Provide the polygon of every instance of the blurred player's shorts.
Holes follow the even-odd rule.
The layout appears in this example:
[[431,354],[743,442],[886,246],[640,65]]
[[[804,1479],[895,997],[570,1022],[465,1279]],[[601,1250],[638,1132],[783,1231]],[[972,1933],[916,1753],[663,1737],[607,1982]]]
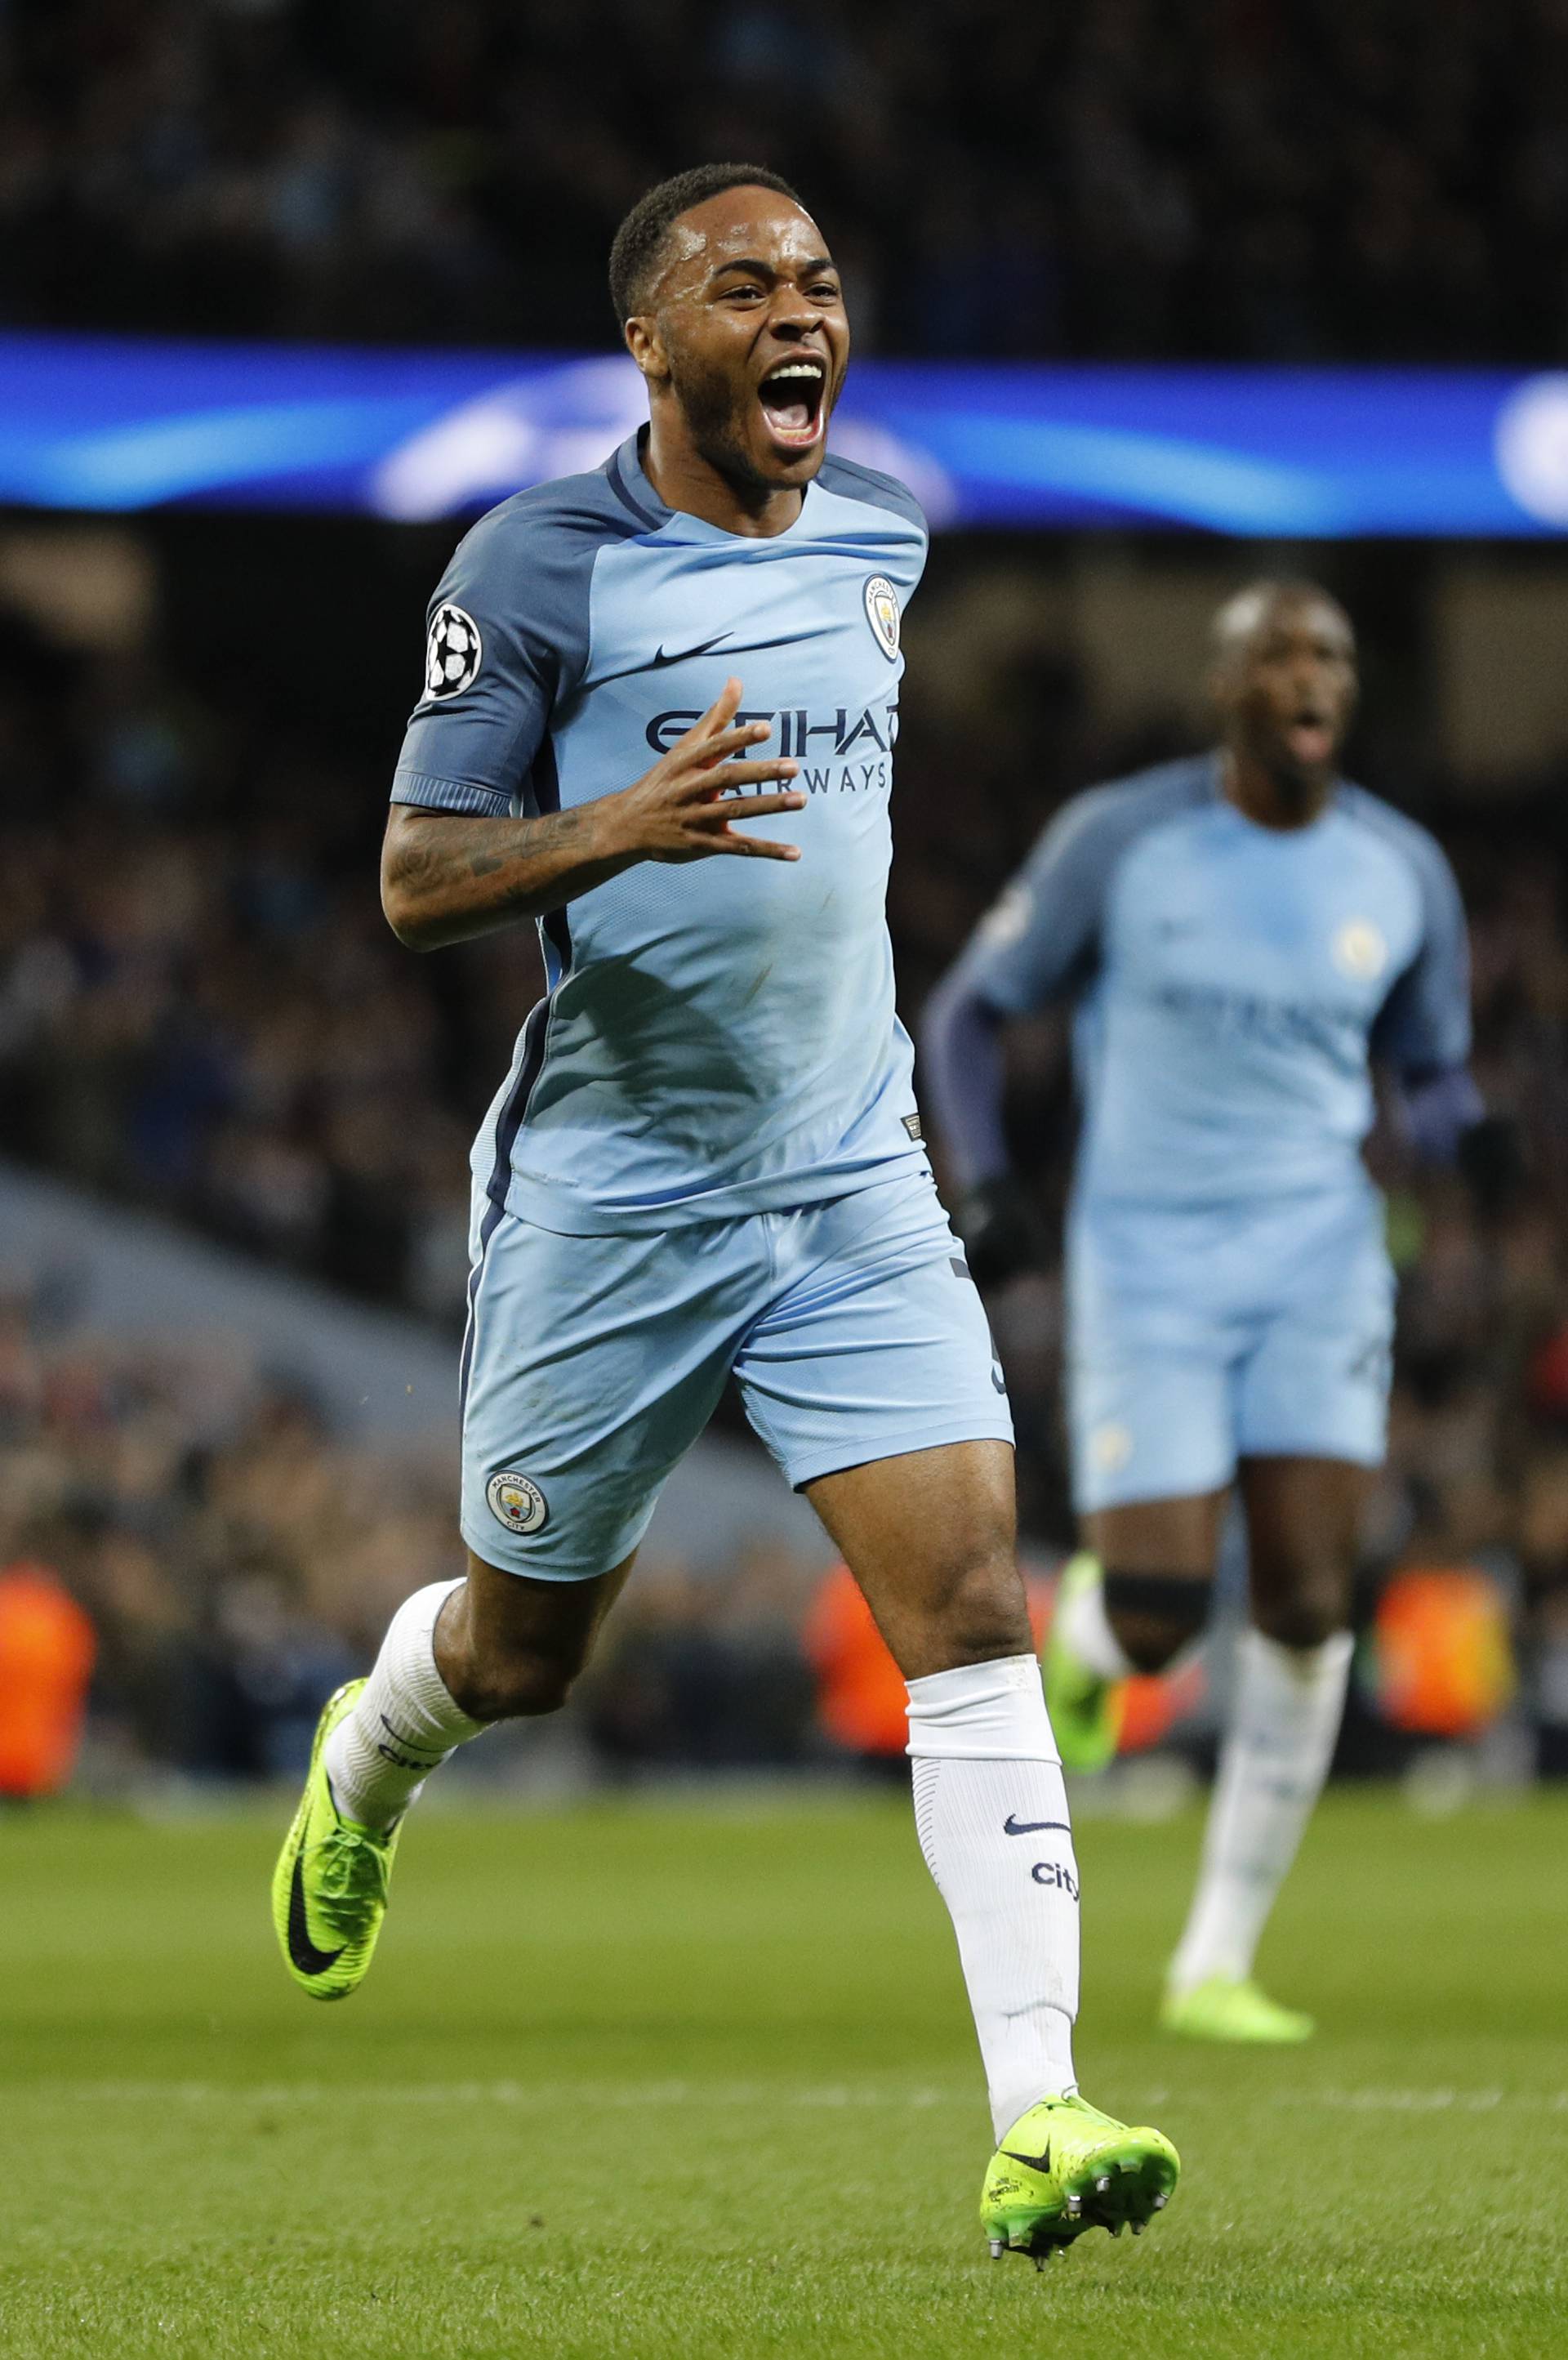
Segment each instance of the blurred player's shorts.
[[1368,1181],[1343,1189],[1254,1203],[1180,1207],[1098,1203],[1075,1207],[1068,1229],[1068,1399],[1075,1502],[1080,1510],[1209,1492],[1230,1482],[1238,1458],[1258,1455],[1314,1455],[1376,1466],[1385,1454],[1395,1284],[1384,1240],[1383,1200]]

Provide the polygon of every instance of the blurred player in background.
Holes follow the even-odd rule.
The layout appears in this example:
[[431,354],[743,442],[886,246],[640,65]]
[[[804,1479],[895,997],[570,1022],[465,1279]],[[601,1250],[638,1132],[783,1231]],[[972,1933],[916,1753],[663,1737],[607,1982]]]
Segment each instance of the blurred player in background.
[[819,229],[780,180],[751,167],[713,167],[656,188],[622,224],[610,266],[617,318],[648,388],[652,421],[594,472],[523,493],[486,516],[461,545],[431,604],[425,685],[398,763],[383,862],[383,901],[401,940],[425,949],[538,920],[549,983],[476,1144],[463,1428],[464,1579],[422,1590],[396,1616],[374,1669],[325,1709],[309,1784],[274,1879],[275,1925],[291,1974],[319,1998],[352,1991],[370,1963],[401,1819],[429,1772],[494,1721],[560,1707],[627,1573],[666,1476],[707,1423],[730,1373],[787,1479],[807,1493],[866,1593],[904,1677],[920,1844],[953,1919],[987,2071],[998,2142],[982,2207],[992,2250],[1052,2254],[1091,2224],[1142,2226],[1175,2186],[1177,2157],[1158,2132],[1120,2125],[1077,2097],[1070,2049],[1078,1980],[1077,1885],[1063,1786],[1016,1558],[1010,1415],[980,1301],[936,1196],[913,1105],[911,1045],[897,1022],[885,906],[902,612],[926,559],[924,519],[902,486],[824,453],[850,345],[841,286]]
[[1445,858],[1427,833],[1337,772],[1358,685],[1352,625],[1334,599],[1313,585],[1263,581],[1233,597],[1215,619],[1214,683],[1224,739],[1218,750],[1081,794],[1058,815],[928,1006],[921,1070],[964,1194],[958,1225],[981,1283],[1001,1279],[1031,1259],[1029,1214],[1003,1142],[1003,1032],[1008,1022],[1071,998],[1083,1123],[1066,1246],[1071,1455],[1085,1551],[1067,1568],[1047,1654],[1047,1699],[1068,1768],[1100,1768],[1115,1750],[1116,1683],[1170,1665],[1203,1631],[1228,1493],[1238,1490],[1249,1542],[1251,1607],[1194,1904],[1170,1972],[1163,2021],[1198,2038],[1288,2042],[1309,2035],[1311,2019],[1269,1999],[1251,1978],[1256,1944],[1328,1771],[1346,1691],[1351,1587],[1370,1478],[1384,1455],[1394,1295],[1380,1207],[1360,1153],[1374,1116],[1373,1065],[1389,1070],[1417,1150],[1496,1175],[1509,1151],[1469,1078],[1468,946],[1458,893]]

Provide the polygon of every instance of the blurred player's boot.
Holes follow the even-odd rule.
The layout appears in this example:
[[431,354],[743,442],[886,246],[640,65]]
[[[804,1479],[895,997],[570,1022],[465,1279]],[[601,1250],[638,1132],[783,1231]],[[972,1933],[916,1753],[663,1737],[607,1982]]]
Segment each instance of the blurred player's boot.
[[1071,1629],[1078,1606],[1099,1590],[1103,1578],[1099,1562],[1091,1553],[1080,1552],[1069,1561],[1062,1575],[1043,1664],[1047,1708],[1064,1768],[1079,1774],[1104,1770],[1116,1753],[1123,1683],[1096,1672],[1072,1645]]
[[1180,2177],[1180,2160],[1172,2144],[1153,2127],[1124,2125],[1075,2095],[1044,2099],[1028,2111],[1005,2136],[987,2170],[981,2199],[981,2220],[994,2260],[1009,2250],[1030,2255],[1040,2267],[1089,2227],[1101,2225],[1117,2236],[1128,2223],[1136,2235],[1168,2202]]
[[1225,2043],[1290,2044],[1307,2040],[1316,2029],[1312,2016],[1272,2001],[1251,1979],[1214,1975],[1186,1991],[1168,1990],[1161,2006],[1160,2024],[1165,2030],[1191,2038]]
[[354,1705],[366,1683],[360,1678],[340,1688],[326,1704],[317,1728],[304,1794],[275,1868],[272,1884],[272,1918],[285,1962],[294,1981],[313,1996],[326,2001],[345,1996],[358,1985],[368,1968],[386,1910],[389,1880],[400,1820],[378,1833],[339,1815],[322,1759],[327,1738]]

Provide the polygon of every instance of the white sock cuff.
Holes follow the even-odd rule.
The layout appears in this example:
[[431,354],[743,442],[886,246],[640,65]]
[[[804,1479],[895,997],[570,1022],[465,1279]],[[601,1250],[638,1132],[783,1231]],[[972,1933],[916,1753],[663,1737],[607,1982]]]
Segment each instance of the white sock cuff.
[[1356,1642],[1350,1630],[1334,1633],[1315,1646],[1302,1649],[1290,1647],[1252,1625],[1241,1633],[1237,1651],[1236,1688],[1240,1726],[1251,1720],[1247,1707],[1256,1704],[1265,1721],[1314,1722],[1326,1717],[1337,1728]]
[[962,1666],[908,1681],[909,1755],[914,1759],[1030,1760],[1058,1764],[1060,1759],[1047,1713],[1039,1661],[1031,1653]]
[[437,1734],[449,1748],[478,1733],[486,1725],[472,1719],[456,1704],[439,1671],[434,1655],[434,1627],[448,1599],[464,1585],[464,1577],[429,1585],[409,1596],[393,1617],[383,1649],[383,1660],[396,1665],[404,1699],[423,1716],[428,1729],[420,1734]]

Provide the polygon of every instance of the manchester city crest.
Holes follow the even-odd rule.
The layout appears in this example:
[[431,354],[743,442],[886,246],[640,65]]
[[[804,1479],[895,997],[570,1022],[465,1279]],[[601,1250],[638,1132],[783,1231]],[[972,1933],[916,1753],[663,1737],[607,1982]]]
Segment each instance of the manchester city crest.
[[530,1478],[513,1470],[493,1474],[486,1486],[486,1500],[493,1514],[505,1528],[516,1535],[528,1535],[540,1530],[548,1521],[549,1510],[544,1494]]
[[1333,939],[1332,953],[1335,965],[1346,975],[1359,981],[1375,981],[1383,972],[1388,962],[1388,945],[1380,929],[1368,919],[1353,918],[1341,924]]
[[874,574],[866,582],[864,595],[866,615],[875,637],[884,655],[891,661],[897,660],[899,648],[900,612],[897,593],[891,582],[883,574]]

